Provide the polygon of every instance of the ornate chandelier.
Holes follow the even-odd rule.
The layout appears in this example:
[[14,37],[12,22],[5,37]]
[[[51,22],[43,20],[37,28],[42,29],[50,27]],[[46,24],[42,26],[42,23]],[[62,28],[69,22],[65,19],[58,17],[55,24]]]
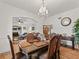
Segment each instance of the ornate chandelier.
[[45,0],[42,0],[42,5],[39,10],[38,15],[44,16],[48,14],[48,11],[45,4]]

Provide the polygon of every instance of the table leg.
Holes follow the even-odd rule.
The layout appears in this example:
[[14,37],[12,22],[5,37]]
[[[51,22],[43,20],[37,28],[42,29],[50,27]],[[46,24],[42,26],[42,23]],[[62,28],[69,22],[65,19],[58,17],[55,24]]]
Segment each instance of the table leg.
[[74,40],[72,40],[72,41],[72,49],[75,49],[74,45],[75,47]]
[[29,55],[29,59],[32,59],[32,55]]

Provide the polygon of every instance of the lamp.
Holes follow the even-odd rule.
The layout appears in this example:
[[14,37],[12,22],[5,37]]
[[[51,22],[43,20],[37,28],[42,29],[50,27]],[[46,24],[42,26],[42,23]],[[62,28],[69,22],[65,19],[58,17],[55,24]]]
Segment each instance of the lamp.
[[48,14],[48,11],[45,4],[45,0],[42,0],[42,5],[39,10],[38,15],[40,15],[44,16]]

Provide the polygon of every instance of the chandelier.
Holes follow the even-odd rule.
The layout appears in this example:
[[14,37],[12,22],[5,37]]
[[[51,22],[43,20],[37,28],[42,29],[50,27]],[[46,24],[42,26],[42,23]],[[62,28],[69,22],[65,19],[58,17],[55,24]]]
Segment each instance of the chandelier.
[[38,15],[44,16],[48,14],[48,11],[45,4],[45,0],[42,0],[42,5],[39,10]]

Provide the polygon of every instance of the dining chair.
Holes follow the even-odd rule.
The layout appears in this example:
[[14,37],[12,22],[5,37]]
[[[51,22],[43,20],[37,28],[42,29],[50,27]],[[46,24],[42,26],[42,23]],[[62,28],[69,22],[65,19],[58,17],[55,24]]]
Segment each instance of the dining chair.
[[12,59],[26,59],[26,55],[21,52],[21,51],[15,54],[14,51],[14,49],[13,44],[9,35],[7,35],[10,45],[12,57]]
[[62,35],[60,35],[62,34],[58,35],[58,39],[56,49],[56,53],[57,59],[60,59],[60,48],[61,44],[59,43],[61,43]]
[[28,33],[26,38],[27,42],[31,42],[29,43],[33,42],[34,37],[33,33]]
[[58,47],[57,48],[59,38],[60,37],[56,35],[56,36],[53,37],[50,41],[48,48],[48,52],[46,54],[42,54],[39,58],[40,59],[57,59],[56,56],[57,58],[56,51]]
[[59,39],[57,35],[53,37],[50,41],[48,49],[48,58],[46,59],[56,59],[57,56],[56,55],[57,46],[58,42]]

